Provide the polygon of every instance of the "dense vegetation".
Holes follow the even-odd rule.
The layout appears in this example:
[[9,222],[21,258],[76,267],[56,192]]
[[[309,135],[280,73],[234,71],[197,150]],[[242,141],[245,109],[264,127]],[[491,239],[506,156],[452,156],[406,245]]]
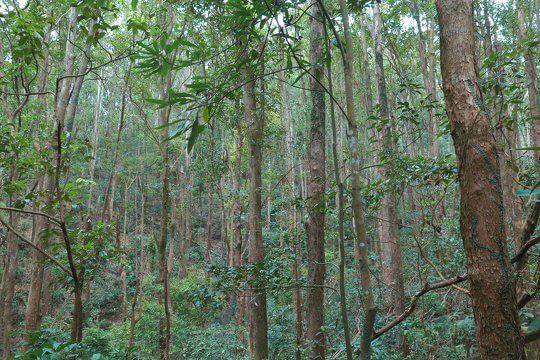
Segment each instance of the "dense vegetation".
[[540,115],[537,72],[540,56],[540,0],[401,0],[375,1],[317,0],[0,0],[0,334],[2,359],[463,359],[535,359],[540,333],[538,250]]

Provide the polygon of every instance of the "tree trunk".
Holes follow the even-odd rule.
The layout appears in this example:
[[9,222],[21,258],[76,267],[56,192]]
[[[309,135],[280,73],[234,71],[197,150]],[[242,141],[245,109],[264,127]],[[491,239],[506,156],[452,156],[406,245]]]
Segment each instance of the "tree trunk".
[[316,0],[310,0],[310,62],[312,66],[313,77],[310,81],[311,98],[312,102],[310,122],[309,126],[310,134],[308,149],[308,168],[307,201],[308,214],[307,225],[307,254],[308,266],[307,283],[309,287],[307,291],[307,324],[306,339],[310,344],[310,359],[325,359],[324,306],[325,256],[325,181],[325,102],[324,89],[321,83],[324,76],[324,61],[323,52],[325,40],[323,13],[322,5]]
[[[391,292],[391,301],[393,313],[397,316],[405,311],[405,297],[404,290],[402,257],[400,243],[396,194],[390,183],[390,188],[386,190],[381,201],[379,212],[379,241],[381,245],[382,272],[384,282]],[[382,40],[382,23],[379,5],[376,3],[374,9],[374,21],[375,61],[378,95],[381,119],[387,123],[382,130],[380,148],[383,152],[380,158],[388,160],[395,156],[395,149],[396,145],[392,133],[392,121],[389,115],[388,101],[386,89],[386,81],[384,71]],[[408,347],[404,336],[400,334],[398,337],[399,347],[405,355],[408,351]],[[380,176],[388,181],[388,174],[391,170],[390,165],[380,167]]]
[[[170,190],[169,179],[170,175],[169,154],[169,129],[168,125],[171,111],[171,107],[167,106],[159,110],[160,142],[159,146],[162,160],[161,178],[162,182],[161,209],[161,224],[160,235],[157,239],[157,244],[159,275],[159,280],[162,287],[159,302],[163,307],[164,312],[160,322],[159,337],[160,359],[167,360],[170,358],[171,318],[169,303],[169,290],[170,288],[167,259],[167,251],[169,220],[170,202],[169,194]],[[173,29],[175,16],[170,3],[167,3],[165,13],[161,21],[167,35],[167,44],[169,44]],[[172,85],[172,70],[165,75],[161,76],[159,90],[159,98],[164,101],[167,101],[169,91]],[[169,56],[168,61],[174,62],[174,54]]]
[[454,145],[458,161],[458,173],[461,197],[461,232],[467,259],[467,266],[480,355],[484,359],[498,359],[521,358],[524,354],[524,342],[520,329],[515,288],[515,281],[506,246],[506,236],[504,228],[504,212],[501,186],[499,176],[499,162],[496,145],[490,125],[490,120],[480,106],[482,99],[475,56],[475,38],[472,0],[437,0],[437,8],[441,30],[441,66],[444,92]]
[[[531,49],[527,48],[527,49],[524,55],[527,87],[530,109],[531,124],[530,135],[531,146],[540,146],[540,99],[538,95],[537,83],[538,79],[536,69],[535,55]],[[519,34],[520,38],[524,40],[528,39],[527,31],[525,27],[524,12],[523,8],[521,6],[518,10],[518,20]],[[540,161],[540,151],[535,151],[534,159],[537,163],[536,164],[538,172],[540,172],[540,168],[538,168],[538,161]]]
[[[13,318],[13,303],[15,292],[16,273],[18,267],[19,247],[17,235],[11,231],[8,231],[6,240],[7,246],[7,258],[2,279],[2,288],[0,301],[2,305],[0,309],[2,309],[2,318],[0,323],[2,331],[2,359],[7,359],[11,354],[11,346]],[[19,224],[20,214],[15,212],[9,212],[9,225],[14,229],[18,228]],[[15,180],[17,176],[16,170],[13,170],[11,176],[12,180]]]
[[[242,129],[242,125],[239,120],[236,127],[236,139],[235,158],[232,182],[233,192],[232,217],[232,266],[237,268],[243,265],[242,256],[242,229],[241,218],[242,212],[241,197],[240,193],[241,189],[242,163],[242,152],[244,136]],[[237,313],[236,322],[238,328],[237,341],[237,354],[241,355],[245,340],[245,311],[246,307],[245,300],[245,293],[240,291],[236,298]],[[237,99],[235,102],[235,110],[239,111],[239,104]]]
[[209,266],[211,263],[212,240],[213,236],[213,221],[214,199],[213,192],[214,190],[212,186],[209,189],[207,221],[206,222],[206,238],[205,261]]
[[[346,44],[345,49],[340,41],[339,43],[344,69],[345,92],[347,104],[347,112],[346,116],[348,128],[347,135],[351,159],[351,187],[353,218],[353,225],[355,233],[355,258],[357,261],[357,269],[360,280],[360,292],[363,298],[365,308],[364,317],[363,331],[360,343],[360,353],[361,359],[369,359],[371,355],[371,335],[373,331],[376,313],[376,309],[374,300],[369,268],[368,247],[368,242],[364,219],[364,213],[361,196],[360,180],[361,164],[359,152],[358,131],[356,121],[356,111],[354,102],[352,82],[353,54],[352,35],[349,23],[349,16],[345,2],[340,2],[340,8],[343,21]],[[335,33],[335,37],[340,37]],[[329,17],[328,12],[325,16]]]
[[[342,323],[344,332],[344,336],[347,359],[352,360],[353,358],[351,343],[349,323],[347,311],[345,270],[346,264],[344,225],[344,210],[345,203],[344,190],[344,186],[341,180],[337,138],[337,129],[335,115],[335,106],[333,101],[330,101],[330,108],[332,136],[332,155],[334,175],[337,188],[338,226],[339,271],[339,282],[340,310]],[[327,47],[329,54],[326,62],[327,66],[328,86],[330,95],[334,97],[332,74],[332,68],[331,43],[327,42]],[[345,13],[341,16],[348,21],[347,9],[345,7]],[[340,6],[347,5],[340,2]]]
[[294,144],[293,121],[285,73],[280,71],[280,92],[282,104],[282,116],[284,120],[285,135],[284,144],[285,171],[287,172],[287,186],[289,190],[289,204],[287,213],[288,217],[287,222],[287,230],[289,246],[293,253],[294,258],[291,267],[292,281],[295,285],[292,290],[292,298],[295,315],[296,348],[295,355],[297,360],[301,359],[301,347],[303,335],[303,321],[302,296],[301,289],[298,285],[300,276],[299,271],[299,265],[301,254],[301,249],[298,237],[298,217],[296,205],[294,201],[296,198],[296,185],[294,157]]
[[[31,333],[37,329],[41,321],[41,304],[43,280],[45,264],[43,255],[33,248],[30,252],[33,265],[30,281],[30,285],[28,294],[26,311],[25,316],[25,331],[24,340],[28,343]],[[42,232],[47,226],[45,217],[39,216],[34,216],[33,223],[33,234],[32,239],[34,244],[38,247],[43,248],[44,241]],[[43,190],[43,178],[40,178],[38,188]]]
[[[249,158],[249,233],[250,240],[249,247],[249,263],[254,264],[262,264],[264,260],[264,245],[262,235],[261,217],[262,203],[261,194],[262,180],[261,176],[262,158],[262,140],[265,119],[257,113],[254,76],[252,66],[249,62],[248,54],[245,50],[243,55],[248,62],[242,69],[244,81],[243,89],[244,105],[245,109],[244,116],[248,128]],[[254,284],[255,290],[251,291],[249,299],[249,323],[251,358],[255,360],[268,359],[268,351],[267,324],[265,281],[258,276],[254,275]],[[249,44],[242,44],[246,46],[249,50]]]

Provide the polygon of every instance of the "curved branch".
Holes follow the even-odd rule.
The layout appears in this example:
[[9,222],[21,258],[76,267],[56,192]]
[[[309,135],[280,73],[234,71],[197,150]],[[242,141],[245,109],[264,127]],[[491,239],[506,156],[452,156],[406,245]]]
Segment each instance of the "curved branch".
[[407,309],[400,315],[392,321],[383,327],[378,330],[375,330],[372,337],[372,341],[376,339],[400,323],[404,320],[413,312],[416,307],[416,303],[419,298],[423,295],[430,291],[454,285],[461,282],[468,280],[468,275],[464,274],[459,276],[432,284],[426,283],[422,289],[412,297],[411,303]]
[[0,207],[0,210],[12,211],[22,213],[36,215],[45,217],[56,224],[57,225],[61,227],[61,221],[52,216],[42,212],[31,210],[27,210],[10,207]]
[[68,269],[56,259],[37,246],[27,239],[21,234],[14,229],[13,227],[8,224],[0,217],[0,223],[2,223],[7,229],[15,234],[18,238],[31,247],[40,253],[59,267],[65,272],[69,275],[72,276],[72,275],[69,269]]

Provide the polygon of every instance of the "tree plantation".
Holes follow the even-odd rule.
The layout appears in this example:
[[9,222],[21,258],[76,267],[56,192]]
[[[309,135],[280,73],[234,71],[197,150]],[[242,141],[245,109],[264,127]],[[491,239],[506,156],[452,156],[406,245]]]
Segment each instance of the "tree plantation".
[[0,359],[254,359],[382,359],[540,359],[540,230],[536,230],[540,209],[540,0],[0,0]]

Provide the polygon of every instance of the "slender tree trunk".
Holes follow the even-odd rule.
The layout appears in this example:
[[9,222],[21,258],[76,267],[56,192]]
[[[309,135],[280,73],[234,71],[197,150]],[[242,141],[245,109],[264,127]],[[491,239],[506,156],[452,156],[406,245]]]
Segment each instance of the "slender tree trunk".
[[[241,193],[242,159],[242,151],[244,140],[241,121],[238,121],[236,128],[236,142],[235,157],[232,182],[234,197],[233,195],[232,214],[232,266],[239,268],[243,264],[242,255],[242,229],[241,218],[242,208],[240,191]],[[238,328],[237,341],[237,354],[241,355],[245,340],[245,312],[246,307],[245,300],[245,293],[240,291],[236,298],[237,313],[236,322]],[[235,110],[239,111],[239,101],[235,100]]]
[[[162,287],[159,301],[162,306],[164,311],[163,316],[160,320],[159,341],[160,355],[161,359],[166,360],[170,359],[171,318],[169,296],[170,287],[167,260],[167,251],[169,221],[170,215],[170,200],[169,193],[170,189],[169,180],[170,175],[169,154],[169,129],[168,125],[171,111],[171,106],[163,107],[159,112],[160,140],[159,144],[162,161],[161,177],[162,181],[161,210],[161,226],[160,235],[157,241],[159,276],[159,280]],[[168,36],[167,43],[170,42],[175,19],[174,12],[170,3],[166,3],[166,11],[162,19],[162,24]],[[168,92],[172,85],[172,70],[168,73],[160,78],[159,98],[165,102],[168,98]],[[172,57],[167,60],[174,62],[174,53]]]
[[[11,340],[13,335],[12,331],[13,321],[13,302],[15,293],[16,273],[18,266],[19,254],[19,245],[17,235],[11,231],[8,231],[6,240],[7,246],[7,260],[5,264],[4,272],[2,278],[1,300],[2,318],[0,323],[2,330],[2,359],[7,359],[11,354]],[[9,225],[16,230],[19,226],[20,214],[15,212],[9,212]],[[17,179],[17,171],[13,168],[11,176],[12,181]],[[13,200],[11,198],[10,204]]]
[[[99,129],[99,119],[101,110],[102,94],[102,83],[98,80],[95,106],[94,113],[93,127],[92,136],[92,157],[90,161],[89,178],[92,182],[94,180],[96,163],[97,157],[98,141]],[[93,198],[93,187],[90,187],[89,191],[87,207],[87,217],[91,215],[92,210]]]
[[461,231],[467,259],[467,266],[480,355],[482,359],[513,359],[524,358],[524,341],[520,329],[515,288],[515,281],[506,246],[506,236],[504,226],[504,213],[501,184],[499,178],[499,161],[495,142],[488,117],[478,104],[482,104],[482,95],[478,81],[475,54],[475,38],[472,0],[437,0],[437,8],[441,30],[441,66],[443,81],[443,87],[455,150],[457,155],[461,198]]
[[[531,123],[530,136],[531,146],[540,146],[540,99],[538,94],[537,83],[538,80],[536,68],[535,54],[531,49],[527,49],[524,55],[528,96],[530,108]],[[524,40],[528,38],[524,17],[524,11],[521,6],[518,10],[518,20],[519,34],[520,38]],[[536,150],[535,155],[536,165],[539,173],[538,161],[540,161],[540,152]]]
[[[249,158],[249,233],[250,240],[249,247],[249,261],[252,265],[264,262],[264,245],[262,235],[261,217],[262,203],[261,195],[262,185],[261,171],[262,165],[262,144],[264,124],[264,118],[257,111],[256,102],[254,72],[248,57],[249,52],[244,51],[243,55],[248,61],[242,70],[244,81],[243,89],[244,105],[245,109],[244,116],[248,128]],[[255,360],[268,359],[268,344],[265,281],[254,274],[254,284],[255,290],[251,291],[249,299],[249,323],[251,358]],[[250,44],[242,44],[248,48]]]
[[213,187],[209,188],[208,201],[208,209],[206,225],[206,237],[205,262],[210,265],[211,262],[212,241],[213,235],[213,222],[214,202]]
[[312,102],[310,122],[309,126],[310,134],[308,149],[308,173],[307,194],[308,208],[307,231],[307,252],[308,266],[307,283],[309,287],[307,291],[307,324],[306,339],[311,343],[310,358],[317,359],[324,359],[326,346],[325,335],[323,328],[324,324],[324,292],[325,270],[325,184],[326,180],[325,167],[325,102],[324,89],[320,82],[324,76],[324,62],[323,51],[325,41],[323,12],[318,0],[310,0],[310,61],[314,78],[310,79],[311,98]]
[[[350,331],[347,310],[346,292],[345,269],[346,263],[344,225],[344,186],[341,180],[339,158],[337,145],[337,129],[335,117],[335,109],[334,102],[330,100],[330,108],[332,136],[332,155],[335,180],[338,192],[337,196],[338,216],[338,244],[340,260],[339,263],[339,283],[340,309],[343,328],[347,359],[352,360],[353,358],[350,335]],[[330,94],[334,96],[332,77],[331,52],[327,58],[327,64],[328,86]],[[327,42],[327,48],[329,52],[331,44]],[[341,15],[347,17],[347,13]]]
[[73,130],[75,114],[78,106],[79,98],[80,93],[85,76],[83,76],[87,73],[93,43],[93,39],[95,34],[95,20],[91,19],[88,25],[88,35],[86,44],[83,50],[82,58],[81,58],[78,72],[74,82],[69,105],[67,109],[66,118],[66,131],[71,133]]
[[[31,251],[31,257],[33,265],[27,302],[27,306],[25,316],[25,334],[24,339],[27,343],[30,339],[30,334],[38,328],[41,321],[41,309],[42,289],[44,285],[48,285],[43,283],[45,264],[43,255],[33,249]],[[35,216],[33,220],[33,241],[36,246],[42,248],[46,241],[43,237],[43,229],[47,229],[46,219],[41,216]],[[39,181],[38,189],[43,190],[43,177]]]
[[[391,290],[391,302],[394,315],[399,315],[405,311],[405,296],[404,291],[402,258],[399,233],[397,209],[397,201],[394,188],[386,190],[381,202],[379,213],[379,239],[381,246],[382,273],[384,282]],[[395,142],[393,138],[391,127],[392,120],[390,119],[386,89],[386,81],[384,72],[382,38],[382,20],[379,5],[377,2],[374,7],[374,20],[375,62],[378,96],[382,120],[388,123],[383,129],[381,136],[381,148],[383,152],[382,158],[391,159],[395,154]],[[399,335],[398,340],[400,349],[405,354],[409,351],[404,335]],[[382,178],[387,178],[391,169],[389,164],[380,168],[380,174]]]
[[287,222],[288,245],[293,252],[293,260],[291,270],[292,276],[292,280],[295,285],[292,290],[292,297],[295,315],[296,350],[295,355],[297,360],[301,360],[301,347],[303,336],[303,315],[302,296],[301,289],[298,285],[300,276],[299,269],[299,265],[301,254],[301,250],[298,238],[298,218],[297,209],[294,201],[296,198],[296,184],[295,173],[296,175],[294,160],[295,156],[294,151],[294,144],[293,121],[285,73],[280,71],[280,90],[282,105],[282,116],[284,120],[285,136],[284,147],[285,169],[287,173],[287,186],[289,190],[289,204],[287,213],[288,217]]

